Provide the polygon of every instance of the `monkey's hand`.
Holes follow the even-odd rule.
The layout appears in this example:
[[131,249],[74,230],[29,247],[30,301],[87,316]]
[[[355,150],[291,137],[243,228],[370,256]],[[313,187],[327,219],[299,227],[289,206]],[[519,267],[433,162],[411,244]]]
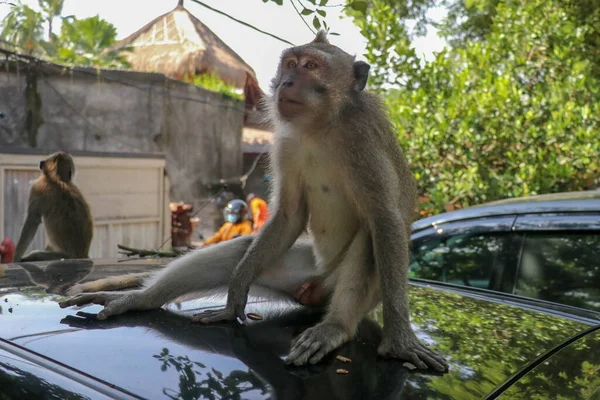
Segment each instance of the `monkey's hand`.
[[385,335],[378,349],[378,355],[385,357],[397,358],[408,361],[420,369],[426,369],[430,368],[440,372],[444,372],[448,370],[448,366],[445,360],[439,355],[423,344],[419,340],[414,334],[408,335],[395,335]]
[[243,321],[246,319],[245,308],[247,302],[248,290],[237,290],[230,287],[227,300],[227,304],[225,308],[213,310],[207,310],[201,313],[194,315],[191,322],[210,323],[225,321],[232,321],[238,318]]
[[161,305],[157,306],[148,302],[143,301],[139,293],[133,291],[131,292],[97,292],[77,295],[59,303],[60,308],[66,308],[72,306],[81,306],[89,304],[96,304],[103,305],[104,309],[97,315],[97,320],[104,320],[111,316],[119,315],[128,311],[139,310],[137,311],[145,310],[158,309]]
[[320,361],[323,357],[349,340],[350,336],[341,324],[330,322],[321,322],[315,326],[307,329],[293,341],[292,347],[288,356],[285,360],[285,364],[293,364],[297,366],[305,365],[307,362],[314,364]]

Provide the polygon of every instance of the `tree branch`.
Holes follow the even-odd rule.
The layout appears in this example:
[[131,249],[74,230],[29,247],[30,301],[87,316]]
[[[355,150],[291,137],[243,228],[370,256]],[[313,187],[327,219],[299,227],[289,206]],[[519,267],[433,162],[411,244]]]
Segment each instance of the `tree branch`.
[[191,1],[200,5],[208,9],[224,16],[238,23],[257,31],[261,33],[276,39],[292,46],[294,46],[293,43],[273,34],[262,30],[246,22],[240,20],[224,12],[214,8],[198,0],[191,0]]

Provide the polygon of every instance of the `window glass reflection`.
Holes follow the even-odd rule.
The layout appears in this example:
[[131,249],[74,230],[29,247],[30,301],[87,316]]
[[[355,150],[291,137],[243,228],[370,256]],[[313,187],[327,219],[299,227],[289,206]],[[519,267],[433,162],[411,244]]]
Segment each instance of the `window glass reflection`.
[[415,243],[411,256],[411,277],[434,280],[456,284],[488,289],[492,289],[500,279],[505,266],[503,253],[508,243],[509,235],[493,233],[495,234],[464,234]]
[[521,263],[519,270],[515,293],[521,295],[594,310],[600,310],[600,232],[572,234],[557,233],[528,234],[525,239]]

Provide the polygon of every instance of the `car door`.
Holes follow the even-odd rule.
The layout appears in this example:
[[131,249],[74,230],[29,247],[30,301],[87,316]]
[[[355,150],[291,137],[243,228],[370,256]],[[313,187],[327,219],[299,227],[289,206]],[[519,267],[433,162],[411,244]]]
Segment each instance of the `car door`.
[[445,223],[422,230],[412,235],[412,242],[410,272],[410,277],[443,282],[464,286],[468,286],[500,291],[511,291],[513,287],[513,281],[507,281],[508,272],[515,269],[518,258],[519,242],[511,229],[517,215],[502,216],[475,218]]
[[514,231],[518,233],[522,242],[522,249],[519,259],[513,293],[519,295],[592,310],[600,311],[600,212],[583,214],[567,213],[552,215],[542,215],[532,214],[519,216],[515,222]]

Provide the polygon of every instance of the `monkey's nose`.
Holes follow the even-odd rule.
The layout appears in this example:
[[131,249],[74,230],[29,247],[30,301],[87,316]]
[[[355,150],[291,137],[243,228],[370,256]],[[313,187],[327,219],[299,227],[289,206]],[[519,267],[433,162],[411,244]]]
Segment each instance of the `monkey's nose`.
[[287,81],[282,82],[281,87],[284,88],[288,88],[292,86],[293,86],[293,81],[289,80],[285,80]]

